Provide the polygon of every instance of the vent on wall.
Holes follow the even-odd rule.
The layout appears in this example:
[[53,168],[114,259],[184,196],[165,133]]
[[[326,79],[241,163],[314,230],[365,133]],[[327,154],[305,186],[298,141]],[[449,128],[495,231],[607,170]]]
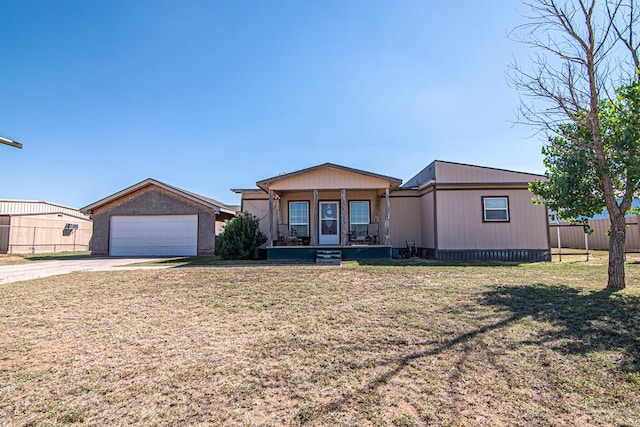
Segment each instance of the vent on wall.
[[63,236],[68,236],[72,234],[74,230],[77,230],[78,228],[78,224],[68,223],[67,223],[63,229]]

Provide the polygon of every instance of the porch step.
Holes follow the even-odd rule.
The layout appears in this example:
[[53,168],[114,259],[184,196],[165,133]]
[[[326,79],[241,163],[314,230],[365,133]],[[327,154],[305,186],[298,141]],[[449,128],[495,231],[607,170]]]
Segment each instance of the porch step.
[[317,250],[316,255],[316,263],[326,265],[340,265],[342,260],[342,251],[338,250]]

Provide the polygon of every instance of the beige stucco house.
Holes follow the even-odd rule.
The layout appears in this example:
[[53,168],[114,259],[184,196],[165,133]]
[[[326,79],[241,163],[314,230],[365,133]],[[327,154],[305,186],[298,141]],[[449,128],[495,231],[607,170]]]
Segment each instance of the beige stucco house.
[[388,258],[415,246],[417,255],[442,260],[489,260],[538,261],[550,259],[548,221],[545,207],[533,204],[528,182],[545,178],[539,175],[436,160],[402,185],[402,179],[328,163],[258,181],[255,189],[234,189],[241,197],[241,210],[252,213],[260,219],[262,232],[269,236],[266,246],[268,259],[313,259],[318,251],[328,249],[340,251],[343,259]]
[[165,183],[149,178],[80,209],[93,217],[93,236],[91,248],[92,255],[127,256],[183,256],[212,255],[215,250],[215,237],[220,231],[225,220],[235,217],[237,208]]

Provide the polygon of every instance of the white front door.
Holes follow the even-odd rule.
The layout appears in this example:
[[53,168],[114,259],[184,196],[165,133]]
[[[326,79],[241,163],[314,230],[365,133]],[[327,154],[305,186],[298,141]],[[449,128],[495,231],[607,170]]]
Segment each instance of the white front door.
[[319,204],[320,215],[319,228],[319,245],[336,245],[340,244],[339,201],[321,201]]

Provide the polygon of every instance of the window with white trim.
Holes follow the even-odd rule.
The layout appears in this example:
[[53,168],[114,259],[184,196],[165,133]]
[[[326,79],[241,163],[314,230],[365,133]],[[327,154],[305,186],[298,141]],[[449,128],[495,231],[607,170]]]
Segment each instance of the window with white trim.
[[369,201],[350,201],[349,204],[350,226],[350,231],[357,236],[362,235],[366,236],[368,232],[368,226],[370,222],[370,218]]
[[494,197],[482,196],[483,208],[483,222],[509,222],[509,205],[507,196]]
[[289,202],[289,230],[291,235],[296,236],[303,237],[309,236],[309,202],[305,201],[299,201],[293,202]]

